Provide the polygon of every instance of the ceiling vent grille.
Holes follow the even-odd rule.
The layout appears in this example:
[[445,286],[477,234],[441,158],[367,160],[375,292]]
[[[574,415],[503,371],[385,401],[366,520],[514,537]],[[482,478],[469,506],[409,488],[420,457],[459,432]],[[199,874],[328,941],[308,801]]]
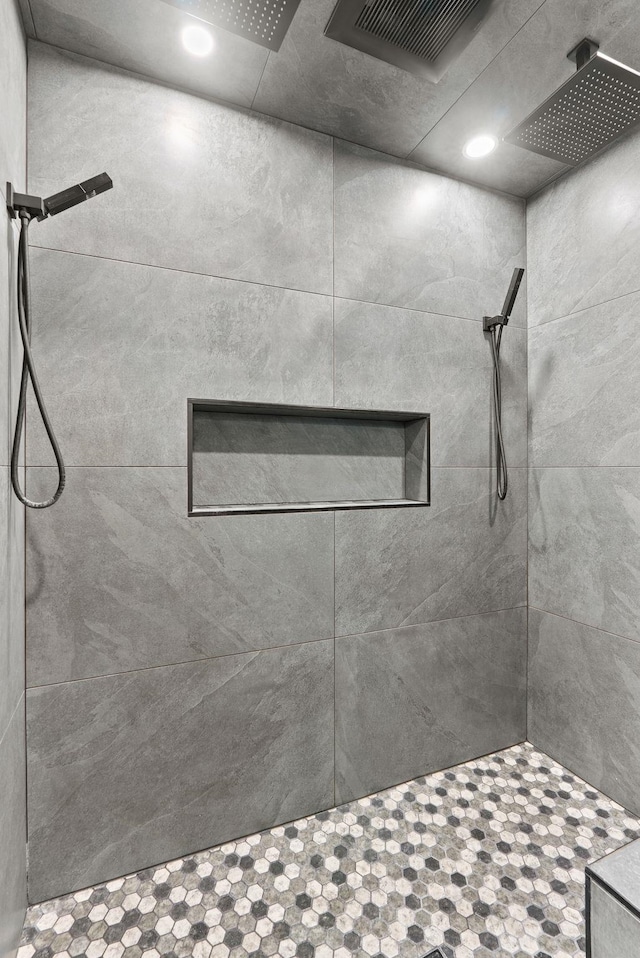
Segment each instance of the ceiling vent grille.
[[494,0],[339,0],[325,31],[325,35],[413,73],[437,82],[451,63],[457,59],[476,34]]
[[301,0],[164,0],[165,3],[201,20],[275,51],[279,49]]

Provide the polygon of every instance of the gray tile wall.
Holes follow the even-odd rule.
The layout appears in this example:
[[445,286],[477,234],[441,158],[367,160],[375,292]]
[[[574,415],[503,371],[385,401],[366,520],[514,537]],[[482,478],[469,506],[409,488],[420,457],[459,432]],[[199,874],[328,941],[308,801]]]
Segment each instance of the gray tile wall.
[[638,375],[640,280],[640,234],[635,213],[640,206],[640,178],[637,161],[640,139],[637,133],[536,196],[528,205],[530,478],[529,483],[529,599],[530,607],[529,736],[531,741],[638,814],[640,810],[640,753],[635,745],[640,736],[640,592],[640,382]]
[[[500,308],[513,266],[525,259],[523,204],[298,127],[175,91],[36,43],[30,49],[30,187],[46,193],[105,169],[114,177],[114,190],[33,230],[34,342],[47,399],[68,463],[68,488],[56,508],[28,516],[28,695],[31,898],[43,898],[281,821],[523,739],[526,524],[526,336],[524,304],[504,338],[506,432],[513,468],[511,497],[498,508],[492,496],[489,348],[481,333],[481,315]],[[186,514],[186,397],[432,411],[433,507],[390,511],[187,519]],[[34,416],[29,415],[28,488],[40,494],[54,483],[51,456]],[[387,660],[395,678],[387,690],[380,742],[350,767],[368,712],[382,700],[373,678],[385,687]],[[411,682],[413,705],[392,707],[402,681]],[[406,742],[403,762],[382,744]],[[411,708],[423,709],[418,736]],[[334,755],[334,723],[342,738]],[[64,838],[73,824],[73,851]]]
[[8,958],[15,953],[26,906],[26,823],[25,800],[24,675],[24,511],[12,494],[10,482],[10,440],[16,401],[20,357],[15,309],[15,283],[17,230],[6,211],[5,185],[8,180],[19,190],[26,189],[26,49],[18,5],[12,0],[0,0],[0,220],[2,227],[0,246],[0,850],[0,958]]

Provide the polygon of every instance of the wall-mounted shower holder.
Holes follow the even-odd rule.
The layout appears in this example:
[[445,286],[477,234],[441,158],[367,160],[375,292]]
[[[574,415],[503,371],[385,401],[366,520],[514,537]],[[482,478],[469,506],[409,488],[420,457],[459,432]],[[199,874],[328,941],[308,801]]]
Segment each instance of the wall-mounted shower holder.
[[19,211],[24,209],[33,218],[40,220],[44,219],[47,215],[43,198],[34,195],[19,193],[14,190],[11,183],[7,181],[6,188],[6,204],[9,215],[12,219],[17,218]]
[[508,324],[509,316],[497,315],[492,317],[488,316],[483,316],[483,331],[488,332],[497,325],[505,326]]
[[96,176],[70,187],[44,199],[34,195],[15,192],[11,183],[7,182],[6,197],[6,203],[9,214],[12,218],[16,218],[22,210],[27,212],[30,217],[41,221],[48,217],[53,216],[112,188],[113,184],[107,173],[101,173]]

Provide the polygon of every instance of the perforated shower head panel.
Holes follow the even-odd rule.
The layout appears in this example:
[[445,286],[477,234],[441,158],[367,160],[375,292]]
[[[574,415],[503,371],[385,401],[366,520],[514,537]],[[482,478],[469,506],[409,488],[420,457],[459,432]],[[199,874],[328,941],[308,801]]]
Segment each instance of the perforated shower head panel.
[[551,96],[505,137],[505,141],[572,166],[576,166],[602,150],[619,137],[640,124],[640,74],[597,51],[593,57]]
[[164,0],[162,1],[197,18],[274,51],[279,49],[301,0]]

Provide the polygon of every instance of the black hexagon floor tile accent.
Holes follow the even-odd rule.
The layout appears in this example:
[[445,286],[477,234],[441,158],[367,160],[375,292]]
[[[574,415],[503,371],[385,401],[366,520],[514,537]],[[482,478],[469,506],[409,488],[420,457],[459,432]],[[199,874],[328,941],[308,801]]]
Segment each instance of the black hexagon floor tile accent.
[[587,863],[640,836],[640,821],[527,743],[276,828],[29,908],[17,958],[326,958],[577,958],[584,954],[584,868]]

